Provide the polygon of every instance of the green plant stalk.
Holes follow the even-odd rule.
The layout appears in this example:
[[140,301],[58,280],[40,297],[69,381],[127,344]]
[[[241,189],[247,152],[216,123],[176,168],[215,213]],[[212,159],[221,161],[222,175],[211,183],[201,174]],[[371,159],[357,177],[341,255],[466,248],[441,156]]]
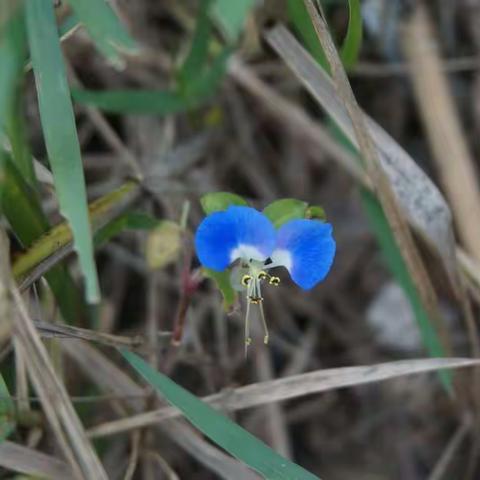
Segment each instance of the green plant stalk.
[[[0,156],[2,160],[2,168],[0,178],[0,188],[2,211],[20,242],[25,248],[29,248],[36,240],[50,228],[48,221],[41,208],[34,191],[26,182],[12,161],[9,155],[0,150]],[[45,276],[56,299],[64,319],[71,324],[78,324],[83,319],[87,317],[85,306],[74,282],[64,266],[55,266]]]
[[[19,281],[40,263],[60,249],[71,243],[73,239],[71,228],[67,222],[64,222],[54,227],[35,241],[27,251],[17,257],[13,264],[12,270],[14,278]],[[128,181],[116,190],[107,194],[89,205],[89,216],[92,228],[94,230],[98,229],[126,199],[130,195],[139,190],[139,184],[134,181]]]

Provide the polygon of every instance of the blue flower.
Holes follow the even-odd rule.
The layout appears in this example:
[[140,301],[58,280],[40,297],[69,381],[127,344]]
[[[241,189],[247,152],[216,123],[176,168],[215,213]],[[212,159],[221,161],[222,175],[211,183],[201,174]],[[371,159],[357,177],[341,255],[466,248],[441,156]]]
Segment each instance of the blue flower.
[[[259,304],[265,329],[266,330],[262,306],[261,283],[266,281],[277,286],[280,280],[266,272],[273,268],[283,266],[288,270],[293,281],[303,289],[309,290],[325,278],[333,262],[336,246],[332,234],[332,225],[317,220],[297,219],[289,221],[276,230],[271,222],[265,215],[251,207],[239,206],[231,206],[226,210],[210,214],[200,223],[195,236],[195,246],[198,257],[203,266],[216,271],[223,271],[239,259],[238,272],[240,276],[240,284],[247,292],[246,344],[249,345],[248,326],[249,307],[251,303]],[[265,342],[269,338],[266,331]]]

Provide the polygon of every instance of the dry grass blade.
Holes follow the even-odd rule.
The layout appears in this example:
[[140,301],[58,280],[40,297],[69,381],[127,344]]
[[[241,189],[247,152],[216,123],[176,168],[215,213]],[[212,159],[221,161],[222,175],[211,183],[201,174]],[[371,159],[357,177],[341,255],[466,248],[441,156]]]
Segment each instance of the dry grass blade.
[[[319,14],[311,1],[305,1],[314,26],[331,67],[334,85],[329,82],[323,82],[332,98],[336,98],[344,121],[351,126],[351,134],[357,145],[364,160],[367,172],[374,185],[375,192],[383,208],[393,234],[404,259],[409,273],[421,299],[424,308],[429,318],[434,324],[446,351],[450,350],[447,334],[439,313],[437,296],[412,236],[409,226],[399,206],[398,174],[393,178],[386,175],[380,160],[381,145],[390,145],[396,142],[374,142],[367,125],[365,117],[358,105],[351,89],[348,79],[325,22]],[[413,177],[409,177],[405,185],[409,184],[409,194],[421,200],[420,204],[416,204],[413,218],[422,217],[422,209],[418,206],[425,203],[426,191],[413,181]],[[289,35],[287,31],[277,29],[270,33],[269,40],[281,54],[286,49],[282,47],[282,39],[288,41],[291,47],[297,43]],[[448,222],[450,273],[455,276],[455,260],[450,222]],[[443,204],[443,199],[435,188],[435,191]],[[422,173],[423,184],[428,180]],[[293,50],[289,48],[290,55],[293,59]],[[445,205],[446,211],[450,215],[449,209]],[[296,50],[304,51],[300,46]],[[410,188],[415,185],[414,191]],[[322,71],[316,67],[317,72]],[[385,160],[392,157],[386,156]],[[446,227],[444,222],[442,228]]]
[[10,321],[12,317],[11,312],[12,308],[11,304],[10,287],[10,264],[9,260],[10,256],[8,238],[3,228],[0,228],[0,317],[5,321]]
[[68,464],[58,459],[12,442],[6,441],[0,444],[0,464],[3,468],[28,475],[56,480],[63,480],[73,478],[73,473]]
[[40,333],[42,337],[51,338],[75,338],[115,347],[121,347],[138,348],[144,343],[144,339],[140,336],[130,337],[119,336],[66,325],[60,325],[39,321],[34,321],[34,325]]
[[235,55],[229,63],[229,74],[235,81],[261,102],[263,107],[284,124],[292,132],[312,145],[320,151],[325,151],[339,162],[346,171],[360,184],[371,189],[370,181],[354,156],[350,151],[340,145],[331,137],[326,128],[308,116],[302,108],[281,96],[265,82],[260,79],[251,68]]
[[[450,358],[448,359],[427,359],[399,361],[368,366],[348,367],[321,370],[241,387],[234,390],[207,396],[202,399],[211,405],[228,411],[238,410],[317,393],[396,378],[407,375],[429,372],[449,368],[456,368],[479,365],[480,360]],[[107,423],[92,429],[88,432],[90,436],[95,437],[113,434],[128,430],[142,427],[181,415],[178,410],[171,407],[165,407],[158,410]]]
[[466,437],[470,429],[471,425],[465,420],[457,429],[451,439],[448,443],[445,449],[435,467],[428,478],[428,480],[441,480],[442,478],[446,478],[446,471],[449,464],[463,441]]
[[480,223],[471,220],[480,217],[480,191],[478,187],[478,179],[475,169],[473,159],[469,151],[459,118],[442,66],[437,43],[430,20],[424,7],[420,2],[404,28],[403,43],[410,74],[423,122],[433,154],[433,158],[439,171],[446,194],[452,207],[460,238],[465,247],[476,259],[480,261]]
[[[73,358],[86,375],[102,389],[121,395],[134,396],[138,399],[132,398],[127,400],[130,408],[138,413],[145,403],[137,397],[144,395],[144,390],[107,358],[90,345],[80,342],[72,342],[62,345],[65,352]],[[255,478],[249,469],[239,462],[233,459],[208,443],[189,426],[180,423],[170,424],[161,428],[161,432],[169,437],[208,468],[212,470],[225,479],[239,478],[246,479]]]
[[[368,130],[377,150],[383,169],[387,175],[396,198],[412,225],[445,263],[446,269],[451,275],[455,275],[456,269],[454,237],[452,231],[452,222],[450,209],[438,189],[399,144],[381,127],[369,117],[363,114]],[[266,39],[305,87],[335,121],[353,144],[359,146],[352,122],[342,100],[336,91],[333,82],[285,27],[278,26],[266,33]]]
[[47,352],[33,323],[29,316],[22,299],[17,289],[13,287],[12,292],[18,311],[15,326],[15,334],[24,353],[30,378],[41,400],[42,406],[64,454],[71,464],[76,478],[106,480],[107,476],[92,446],[87,437],[63,384],[58,379]]

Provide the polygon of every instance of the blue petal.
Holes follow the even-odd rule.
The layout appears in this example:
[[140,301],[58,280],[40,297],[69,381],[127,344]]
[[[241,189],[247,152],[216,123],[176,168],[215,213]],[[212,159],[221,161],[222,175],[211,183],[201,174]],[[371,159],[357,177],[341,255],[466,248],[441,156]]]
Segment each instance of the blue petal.
[[271,260],[286,267],[289,271],[292,279],[297,285],[306,290],[310,289],[325,278],[330,269],[335,255],[336,245],[332,235],[332,225],[315,220],[299,219],[287,222],[279,229],[277,235],[277,244]]
[[195,246],[198,258],[205,267],[218,271],[223,271],[234,261],[238,258],[261,260],[262,261],[268,258],[275,247],[276,232],[270,220],[264,215],[253,208],[241,206],[230,206],[226,211],[216,212],[209,215],[202,221],[197,230],[195,237]]

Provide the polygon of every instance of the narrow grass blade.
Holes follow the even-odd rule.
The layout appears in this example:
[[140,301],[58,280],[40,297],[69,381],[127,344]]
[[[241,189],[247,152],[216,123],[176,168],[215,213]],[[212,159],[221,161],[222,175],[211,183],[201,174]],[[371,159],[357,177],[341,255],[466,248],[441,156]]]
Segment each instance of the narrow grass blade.
[[287,0],[287,9],[289,17],[296,31],[301,37],[306,47],[311,54],[322,68],[328,72],[331,71],[322,47],[318,41],[316,34],[303,0]]
[[4,129],[7,116],[12,107],[12,100],[15,96],[16,87],[23,68],[26,49],[23,14],[23,10],[17,6],[16,11],[5,24],[2,31],[0,31],[0,129]]
[[227,62],[233,50],[231,47],[225,47],[214,59],[208,69],[200,77],[190,84],[187,98],[188,98],[191,105],[199,105],[214,94],[225,75],[227,66]]
[[349,20],[347,33],[343,42],[340,53],[341,59],[343,64],[347,70],[356,64],[360,51],[363,35],[363,30],[362,21],[360,0],[348,0],[349,12]]
[[0,130],[4,129],[9,139],[13,154],[13,159],[24,178],[33,185],[35,181],[32,158],[27,143],[24,123],[21,111],[21,104],[23,96],[21,92],[23,73],[27,50],[27,44],[23,8],[17,6],[16,12],[7,23],[4,30],[0,36],[0,81]]
[[[325,392],[332,392],[341,388],[349,388],[401,378],[405,382],[408,376],[444,370],[478,366],[479,360],[475,359],[450,357],[430,359],[425,358],[404,360],[368,365],[343,367],[317,370],[304,373],[251,384],[239,387],[232,390],[212,394],[201,399],[204,402],[223,411],[235,411],[303,397],[309,395]],[[182,415],[177,409],[169,406],[165,406],[156,410],[105,423],[89,430],[89,436],[94,437],[106,436],[144,427]],[[85,352],[85,348],[90,346],[81,344],[75,347],[83,349],[77,356]]]
[[121,349],[122,355],[139,374],[153,387],[174,406],[181,410],[191,423],[217,444],[261,474],[264,478],[274,480],[318,480],[318,478],[301,467],[280,456],[265,444],[242,428],[178,385],[167,377],[155,370],[137,355],[127,350]]
[[[420,171],[411,158],[377,125],[367,117],[368,125],[377,145],[385,170],[389,175],[398,200],[414,225],[419,225],[426,238],[430,238],[431,244],[442,252],[442,258],[447,261],[450,256],[454,261],[451,228],[451,215],[449,209],[440,193],[424,173]],[[445,352],[441,344],[439,336],[414,284],[412,279],[406,269],[406,264],[394,238],[380,203],[374,196],[365,191],[362,195],[363,203],[382,249],[388,258],[390,268],[407,295],[415,313],[425,347],[431,356],[445,356]],[[335,134],[339,140],[357,153],[352,124],[336,94],[333,85],[322,69],[316,67],[300,47],[296,47],[287,53],[296,41],[283,29],[277,35],[269,36],[274,46],[296,73],[315,97],[331,116]],[[451,376],[449,372],[440,372],[441,381],[448,390],[451,386]],[[285,47],[289,44],[285,51],[280,47],[281,43]],[[307,67],[308,62],[312,68]]]
[[[25,181],[11,160],[9,156],[0,150],[3,166],[3,174],[0,178],[0,188],[2,211],[22,246],[28,248],[49,229],[49,224],[32,189]],[[45,277],[58,303],[61,312],[65,320],[72,325],[87,317],[85,306],[73,281],[65,267],[57,266],[47,273]]]
[[20,472],[30,477],[13,477],[17,480],[32,480],[42,478],[53,480],[62,480],[74,478],[74,473],[68,464],[54,456],[47,455],[41,452],[13,442],[7,441],[0,445],[0,465],[4,468],[16,472]]
[[[287,0],[287,6],[289,17],[296,30],[300,35],[310,53],[326,72],[330,72],[330,68],[324,52],[319,42],[306,7],[303,0]],[[363,34],[363,29],[361,13],[361,6],[359,0],[348,0],[349,14],[349,19],[347,33],[343,41],[340,54],[343,63],[346,69],[352,68],[355,64],[358,58],[362,42]]]
[[238,38],[243,27],[248,13],[255,3],[255,0],[237,0],[233,1],[229,0],[216,0],[211,13],[220,25],[225,36],[229,42],[235,42]]
[[119,90],[97,91],[82,90],[72,89],[72,97],[76,102],[95,106],[105,111],[113,113],[140,114],[145,114],[168,115],[184,111],[189,107],[183,95],[174,91],[146,90]]
[[195,30],[192,41],[190,51],[180,69],[178,77],[182,88],[188,91],[189,84],[194,81],[207,63],[208,57],[208,50],[212,27],[209,16],[209,7],[212,0],[203,0],[201,3]]
[[0,375],[0,443],[2,443],[13,431],[15,427],[14,416],[15,406],[2,375]]
[[[417,324],[420,331],[423,344],[431,357],[445,357],[446,355],[438,336],[423,306],[419,295],[410,275],[390,228],[384,212],[379,202],[372,193],[362,189],[361,194],[362,204],[382,250],[383,256],[391,272],[406,294],[414,313]],[[447,390],[451,392],[452,382],[452,375],[450,371],[446,370],[440,370],[438,374],[442,383]]]
[[89,302],[95,303],[100,299],[97,275],[93,254],[93,247],[87,209],[86,192],[79,144],[76,131],[75,120],[61,52],[53,7],[53,3],[40,0],[29,0],[26,4],[28,35],[33,68],[35,75],[42,124],[47,150],[55,181],[55,185],[62,214],[66,217],[72,228],[75,246],[79,256],[80,265],[86,280],[86,295]]
[[112,64],[118,67],[122,67],[124,62],[121,56],[121,52],[135,53],[137,47],[134,41],[130,36],[107,1],[103,0],[68,0],[76,14],[79,20],[85,27],[100,51],[105,55]]

